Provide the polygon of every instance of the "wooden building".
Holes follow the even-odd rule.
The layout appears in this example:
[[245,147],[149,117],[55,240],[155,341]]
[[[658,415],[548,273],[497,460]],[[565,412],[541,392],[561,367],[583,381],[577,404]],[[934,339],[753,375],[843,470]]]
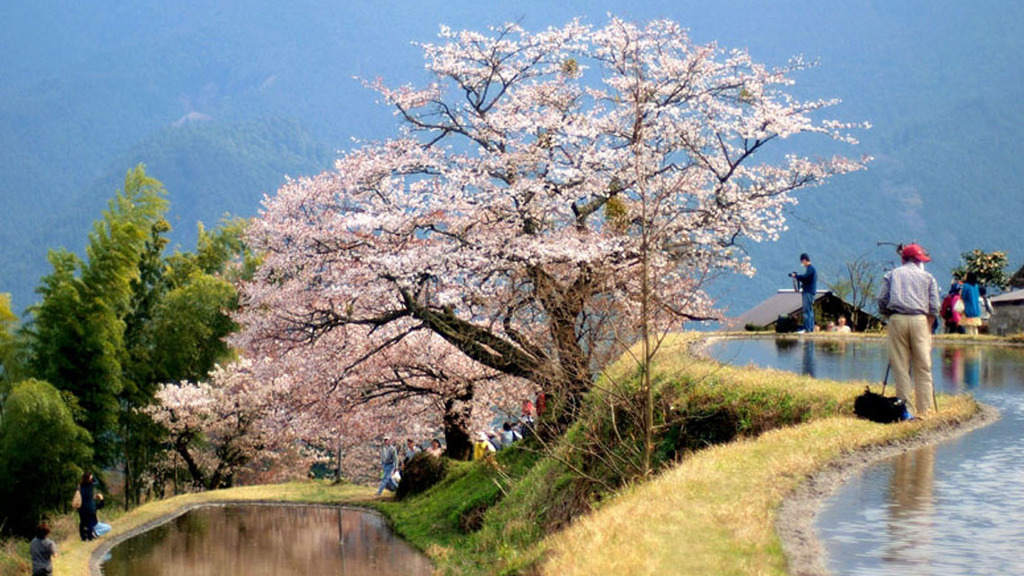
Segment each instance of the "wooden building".
[[988,323],[989,334],[1005,336],[1024,332],[1024,288],[989,298],[993,311]]
[[[749,330],[773,330],[777,332],[791,332],[797,330],[802,324],[802,294],[792,289],[780,289],[771,297],[740,316],[732,323],[735,328]],[[840,315],[845,316],[853,331],[860,332],[880,329],[884,324],[881,319],[850,304],[827,290],[819,290],[815,298],[814,308],[816,325],[822,329],[830,321],[835,322]]]

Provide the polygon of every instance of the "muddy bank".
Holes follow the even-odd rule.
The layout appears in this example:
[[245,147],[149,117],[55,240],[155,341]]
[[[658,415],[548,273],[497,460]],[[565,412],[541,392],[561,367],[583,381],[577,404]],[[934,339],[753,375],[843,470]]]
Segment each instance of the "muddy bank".
[[979,412],[971,419],[938,427],[901,441],[856,451],[840,458],[806,480],[781,506],[776,521],[776,530],[782,541],[788,564],[788,573],[792,576],[822,576],[830,574],[826,568],[824,549],[813,528],[814,521],[823,504],[846,480],[859,471],[880,461],[911,449],[946,441],[992,423],[1000,418],[997,409],[981,404]]

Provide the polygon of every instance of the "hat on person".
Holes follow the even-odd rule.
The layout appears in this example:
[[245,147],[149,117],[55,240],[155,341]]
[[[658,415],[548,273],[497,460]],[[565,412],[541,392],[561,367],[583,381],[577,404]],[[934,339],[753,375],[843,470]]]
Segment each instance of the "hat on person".
[[806,253],[802,253],[800,256],[800,261],[810,261],[810,258],[808,254]]
[[906,259],[912,259],[922,263],[931,261],[931,259],[923,247],[915,243],[911,243],[903,247],[901,256]]

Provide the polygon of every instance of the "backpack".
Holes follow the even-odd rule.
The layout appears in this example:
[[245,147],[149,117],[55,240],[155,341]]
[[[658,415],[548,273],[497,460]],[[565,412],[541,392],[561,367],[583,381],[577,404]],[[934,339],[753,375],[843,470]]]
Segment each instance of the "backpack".
[[953,311],[952,300],[953,302],[953,295],[947,295],[943,300],[941,304],[940,311],[940,317],[944,320],[948,322],[952,319]]
[[73,497],[71,504],[72,508],[76,510],[80,509],[82,504],[82,498],[80,489],[76,488]]

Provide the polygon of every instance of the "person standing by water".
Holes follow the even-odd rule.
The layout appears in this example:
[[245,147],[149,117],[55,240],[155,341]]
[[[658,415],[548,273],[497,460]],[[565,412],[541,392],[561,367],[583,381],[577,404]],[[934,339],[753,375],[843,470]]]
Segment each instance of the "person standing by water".
[[[917,415],[924,416],[930,410],[933,399],[933,381],[931,369],[931,327],[940,307],[938,283],[932,275],[924,270],[923,264],[931,260],[926,251],[917,244],[909,244],[901,249],[902,265],[885,274],[880,289],[877,301],[880,312],[889,316],[888,335],[889,360],[892,370],[897,396],[903,399],[908,408],[913,406]],[[911,381],[913,385],[913,400],[911,396]]]
[[817,291],[816,284],[817,279],[816,275],[816,271],[807,253],[800,254],[800,262],[805,268],[804,274],[799,274],[795,272],[790,273],[790,277],[794,278],[800,283],[803,308],[802,312],[803,316],[803,323],[801,332],[813,333],[815,329],[815,322],[813,306]]
[[986,288],[983,285],[979,287],[979,305],[981,313],[980,319],[981,317],[982,326],[988,326],[993,310],[987,294]]
[[97,511],[103,507],[105,502],[101,494],[95,493],[95,485],[93,476],[89,473],[83,473],[78,490],[80,491],[81,504],[78,509],[80,538],[84,541],[91,540],[110,530],[110,526],[98,523]]
[[35,537],[31,540],[29,548],[32,562],[32,576],[51,576],[53,573],[52,562],[52,558],[57,555],[57,549],[55,543],[48,536],[50,532],[49,526],[45,523],[42,523],[37,526],[35,533]]
[[382,470],[382,476],[377,495],[380,496],[385,489],[394,490],[394,482],[392,477],[396,467],[398,458],[397,450],[391,440],[390,436],[385,435],[383,439],[383,444],[381,451],[380,459]]
[[964,282],[961,287],[961,292],[960,296],[963,303],[963,316],[961,320],[961,325],[964,329],[965,335],[978,335],[978,330],[982,323],[981,318],[981,312],[979,289],[977,285],[977,277],[975,272],[968,272]]
[[950,334],[960,333],[962,316],[963,304],[960,295],[960,284],[954,281],[940,306],[940,315],[943,321],[945,333]]

